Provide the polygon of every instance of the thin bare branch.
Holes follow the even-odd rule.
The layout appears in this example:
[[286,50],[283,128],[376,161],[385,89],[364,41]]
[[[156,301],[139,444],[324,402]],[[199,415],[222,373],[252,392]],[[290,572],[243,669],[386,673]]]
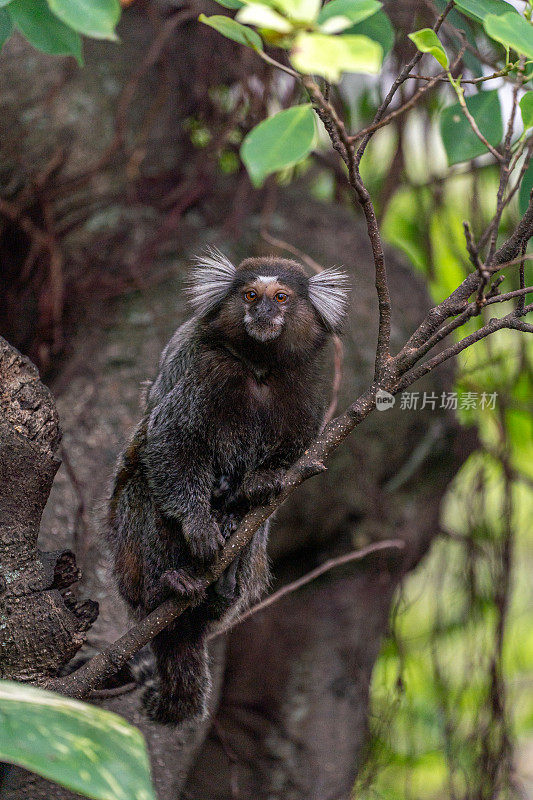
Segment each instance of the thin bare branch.
[[383,551],[394,550],[402,551],[405,547],[405,542],[398,539],[392,540],[386,540],[372,544],[364,548],[330,559],[298,579],[288,584],[251,608],[224,628],[214,632],[207,637],[208,641],[224,634],[257,613],[269,607],[284,597],[298,590],[335,568],[366,559],[369,556]]

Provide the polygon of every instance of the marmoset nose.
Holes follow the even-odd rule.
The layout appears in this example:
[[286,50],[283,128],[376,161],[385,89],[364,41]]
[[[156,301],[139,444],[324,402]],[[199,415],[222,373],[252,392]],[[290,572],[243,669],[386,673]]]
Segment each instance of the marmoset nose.
[[268,298],[264,298],[256,305],[255,312],[255,317],[256,321],[261,322],[267,322],[271,321],[276,314],[278,309]]

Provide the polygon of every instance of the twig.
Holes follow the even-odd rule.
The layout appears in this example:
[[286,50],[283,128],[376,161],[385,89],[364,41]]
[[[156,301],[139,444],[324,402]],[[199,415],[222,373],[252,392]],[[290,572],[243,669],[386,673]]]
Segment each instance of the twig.
[[531,287],[525,288],[525,252],[527,245],[525,242],[522,246],[522,258],[519,267],[519,272],[520,288],[516,294],[519,298],[516,309],[517,316],[522,316],[525,311],[525,295],[531,291]]
[[[422,51],[417,51],[408,63],[402,69],[394,81],[386,96],[374,116],[373,125],[381,121],[387,109],[392,101],[397,90],[421,59],[423,55]],[[454,0],[450,0],[443,11],[438,18],[432,29],[437,33],[447,16],[454,6]],[[358,166],[369,141],[372,135],[373,131],[369,131],[365,136],[358,149],[355,161]]]
[[330,402],[322,423],[323,428],[333,417],[338,405],[339,393],[342,380],[343,371],[342,369],[344,357],[344,350],[342,342],[339,336],[335,335],[333,338],[334,350],[334,375],[332,385],[332,394]]
[[222,629],[213,632],[206,638],[209,641],[229,631],[257,613],[277,602],[282,598],[298,590],[333,569],[353,562],[362,560],[376,553],[388,550],[395,550],[402,551],[405,547],[405,542],[399,539],[392,539],[372,544],[357,551],[353,551],[328,560],[315,569],[310,571],[300,578],[286,585],[262,601],[258,603]]

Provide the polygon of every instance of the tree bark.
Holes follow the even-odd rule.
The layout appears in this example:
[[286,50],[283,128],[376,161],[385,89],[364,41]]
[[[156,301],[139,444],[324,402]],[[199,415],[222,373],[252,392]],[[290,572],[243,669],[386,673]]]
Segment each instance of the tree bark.
[[54,674],[70,660],[85,641],[87,631],[97,614],[97,604],[87,601],[79,603],[60,593],[80,578],[73,554],[67,550],[43,554],[36,547],[42,513],[60,462],[55,455],[60,441],[60,431],[57,411],[49,390],[40,382],[36,368],[0,337],[0,553],[0,604],[3,626],[0,648],[0,675],[5,678],[38,681]]

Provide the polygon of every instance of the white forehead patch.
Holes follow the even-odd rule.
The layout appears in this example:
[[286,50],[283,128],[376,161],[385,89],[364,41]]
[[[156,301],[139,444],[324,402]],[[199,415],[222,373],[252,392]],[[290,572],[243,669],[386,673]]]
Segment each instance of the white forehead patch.
[[278,282],[279,280],[278,276],[258,276],[255,280],[265,285],[272,284],[270,283]]

